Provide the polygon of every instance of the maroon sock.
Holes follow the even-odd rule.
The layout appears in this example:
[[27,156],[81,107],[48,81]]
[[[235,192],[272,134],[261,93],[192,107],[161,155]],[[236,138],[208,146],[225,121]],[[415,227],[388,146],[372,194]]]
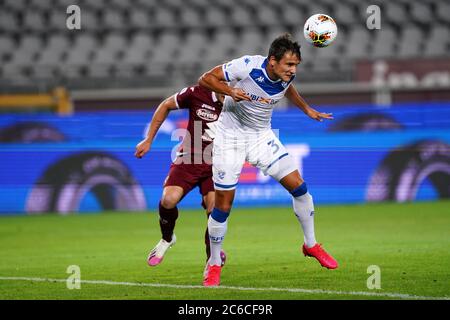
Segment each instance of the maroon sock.
[[171,209],[167,209],[162,206],[161,201],[159,204],[159,214],[160,218],[159,222],[162,236],[163,239],[168,242],[172,241],[172,236],[175,226],[176,221],[178,217],[178,211],[177,207],[175,207]]
[[[205,246],[207,258],[207,261],[210,257],[210,242],[208,228],[207,226],[205,233]],[[212,212],[208,212],[207,215],[207,219],[208,219],[211,213]]]

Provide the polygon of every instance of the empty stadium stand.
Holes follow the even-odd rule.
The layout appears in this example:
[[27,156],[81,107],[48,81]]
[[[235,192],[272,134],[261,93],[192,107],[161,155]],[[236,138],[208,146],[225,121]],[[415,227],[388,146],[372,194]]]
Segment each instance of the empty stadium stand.
[[[301,42],[304,62],[301,67],[301,82],[312,82],[324,80],[330,81],[349,82],[353,80],[354,63],[361,59],[432,57],[450,57],[450,2],[446,0],[434,0],[412,1],[405,0],[385,1],[351,0],[282,1],[276,0],[167,0],[163,1],[151,0],[0,0],[0,91],[7,92],[21,88],[46,88],[58,84],[71,88],[97,88],[181,85],[194,82],[201,73],[215,65],[244,54],[265,54],[272,39],[283,32],[290,32]],[[303,24],[307,17],[318,12],[326,13],[334,17],[339,27],[338,40],[327,49],[317,49],[305,44],[302,33]],[[382,32],[366,29],[367,7],[372,4],[378,4],[382,9]],[[67,6],[77,4],[81,10],[81,30],[68,30],[66,26]]]

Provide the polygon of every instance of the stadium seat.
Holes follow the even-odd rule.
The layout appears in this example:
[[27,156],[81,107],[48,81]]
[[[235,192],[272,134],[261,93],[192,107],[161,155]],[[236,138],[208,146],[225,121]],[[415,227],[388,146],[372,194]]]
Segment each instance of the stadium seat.
[[134,9],[138,9],[141,8],[144,10],[153,10],[156,6],[157,8],[157,3],[156,1],[140,0],[135,0],[135,1]]
[[329,7],[321,3],[316,1],[317,2],[308,2],[305,9],[305,16],[308,17],[314,14],[321,13],[329,12],[331,11]]
[[62,31],[67,32],[67,28],[66,23],[67,16],[66,11],[58,10],[54,9],[56,10],[52,10],[49,14],[48,22],[50,31],[54,31],[54,32],[58,31]]
[[[129,8],[134,6],[134,1],[129,2],[131,1],[115,0],[108,0],[107,3],[108,6],[114,7],[118,9],[120,11],[124,12],[124,11],[129,9]],[[153,1],[148,1],[151,2]]]
[[410,5],[410,12],[412,20],[420,23],[424,23],[427,24],[432,22],[433,18],[432,10],[430,5],[427,3],[415,2],[411,2]]
[[6,54],[9,54],[15,51],[16,47],[16,45],[15,41],[13,37],[9,35],[0,35],[0,62],[4,58]]
[[[36,53],[36,52],[27,51],[25,50],[20,50],[22,51],[17,51],[17,53],[13,55],[7,64],[11,66],[15,66],[30,65],[35,61]],[[15,67],[11,67],[9,68],[13,68]]]
[[310,65],[308,66],[312,68],[312,64],[310,62],[315,59],[316,56],[319,49],[315,48],[314,47],[309,45],[306,45],[301,47],[301,52],[302,60],[301,65]]
[[232,12],[231,15],[231,24],[235,26],[242,27],[246,27],[254,24],[255,20],[252,13],[249,8],[245,7],[235,7]]
[[212,40],[209,44],[205,49],[205,69],[209,69],[211,67],[229,60],[234,57],[231,54],[232,49],[237,40],[237,38],[231,29],[220,28],[215,34]]
[[177,25],[177,21],[176,19],[175,12],[172,10],[162,7],[157,7],[156,9],[155,7],[153,18],[154,16],[154,22],[155,26],[160,27],[173,27]]
[[214,7],[206,9],[205,18],[204,22],[206,26],[211,27],[211,26],[218,27],[222,27],[227,25],[227,22],[229,18],[226,12],[219,8]]
[[399,44],[399,48],[397,54],[400,57],[417,57],[421,55],[422,40],[424,35],[421,30],[414,25],[406,25],[401,35],[401,41]]
[[[51,9],[54,5],[54,1],[50,0],[29,0],[28,6],[26,7],[33,9],[37,9],[41,11],[46,11]],[[74,2],[73,0],[72,2]]]
[[99,31],[104,29],[105,28],[103,24],[99,23],[100,19],[100,15],[97,11],[93,11],[83,10],[81,14],[82,15],[81,22],[81,26],[82,30],[91,31]]
[[383,27],[383,32],[375,32],[375,37],[374,42],[371,43],[371,49],[370,51],[371,57],[376,59],[381,58],[386,58],[391,57],[395,55],[396,45],[398,41],[396,31],[392,28],[388,26]]
[[182,53],[178,60],[182,64],[199,63],[203,60],[205,53],[205,48],[209,42],[207,34],[203,32],[193,31],[188,34],[185,38],[182,44],[181,43]]
[[265,42],[265,40],[262,34],[259,29],[255,28],[251,29],[249,28],[244,31],[241,34],[239,41],[240,44],[239,49],[240,52],[247,52],[250,54],[256,54],[256,53],[260,54],[260,47],[262,47]]
[[101,48],[94,53],[93,58],[91,62],[88,67],[88,74],[95,78],[105,78],[111,76],[113,71],[114,66],[118,56],[118,52],[111,51],[105,48]]
[[280,6],[280,18],[281,16],[280,22],[283,22],[288,25],[295,26],[295,28],[303,29],[303,25],[298,21],[306,21],[306,14],[302,11],[298,9],[298,7],[288,3],[285,5]]
[[129,26],[133,28],[140,29],[144,29],[148,28],[152,25],[150,16],[149,11],[148,11],[144,9],[133,9],[130,11],[129,18]]
[[126,35],[122,33],[118,32],[112,32],[104,36],[104,41],[102,45],[102,49],[106,51],[111,51],[115,53],[115,52],[123,50],[127,48],[128,48],[128,41]]
[[384,3],[382,8],[388,21],[397,25],[400,25],[409,21],[409,18],[405,5],[401,3],[393,1],[389,1]]
[[42,38],[37,35],[33,34],[30,34],[23,36],[20,41],[18,49],[18,52],[28,52],[32,54],[34,54],[42,50],[43,46],[43,42]]
[[[284,33],[289,32],[289,29],[284,27],[272,27],[274,28],[270,28],[269,32],[267,33],[263,39],[261,44],[266,47],[266,52],[268,48],[273,40]],[[298,34],[293,33],[293,35],[294,39],[299,40],[301,45],[302,44],[303,36]],[[301,32],[303,35],[303,26]]]
[[117,68],[119,68],[123,66],[130,66],[130,65],[134,66],[143,65],[151,59],[152,52],[149,50],[138,48],[130,48],[132,49],[126,51],[121,61],[117,64]]
[[49,36],[45,50],[59,52],[66,50],[71,46],[71,43],[69,38],[63,34],[59,34],[57,33]]
[[[339,43],[333,43],[333,44],[326,48],[312,48],[314,49],[315,55],[318,59],[322,59],[329,60],[336,59],[342,56],[342,47],[344,46]],[[341,34],[338,35],[341,36]]]
[[2,66],[3,71],[3,75],[7,78],[11,77],[14,78],[24,76],[25,72],[29,71],[33,65],[37,54],[34,52],[24,50],[20,50],[15,53],[7,63]]
[[59,48],[56,50],[51,47],[49,47],[39,53],[36,60],[36,64],[49,66],[58,62],[62,60],[62,58],[65,53],[65,49],[63,48]]
[[123,13],[121,10],[109,9],[104,9],[102,10],[103,18],[103,27],[109,30],[121,30],[125,29],[126,24]]
[[64,66],[63,72],[66,77],[71,78],[76,78],[81,77],[83,71],[86,70],[89,63],[93,55],[93,50],[87,46],[83,47],[77,47],[76,44],[68,51]]
[[213,44],[209,45],[212,47],[213,46],[217,46],[225,48],[226,47],[230,47],[235,45],[237,38],[233,30],[229,28],[220,28],[216,33],[213,39]]
[[[96,10],[94,11],[101,10],[104,8],[108,7],[107,2],[108,0],[93,0],[89,1],[86,1],[85,5],[89,8]],[[69,2],[70,2],[70,0],[64,0],[62,1]],[[73,4],[73,1],[72,2]]]
[[269,26],[274,26],[278,24],[280,20],[276,12],[272,7],[266,6],[258,6],[257,9],[257,14],[259,22],[260,25]]
[[[164,32],[157,41],[155,50],[162,51],[166,50],[169,51],[174,51],[172,50],[178,47],[178,46],[181,42],[181,38],[177,33],[173,32]],[[166,56],[170,57],[167,53]]]
[[343,47],[345,55],[350,58],[356,59],[360,58],[367,57],[368,53],[368,46],[370,39],[370,35],[368,30],[362,27],[358,28],[354,27],[350,29],[348,38],[353,40]]
[[13,32],[17,31],[20,27],[19,21],[18,17],[14,12],[0,11],[0,30],[8,32]]
[[155,41],[153,37],[150,33],[142,31],[134,33],[131,37],[130,42],[130,48],[136,48],[148,50],[152,50],[155,44]]
[[211,1],[209,0],[189,0],[189,5],[198,9],[206,9],[213,6],[211,6]]
[[437,4],[436,12],[437,18],[446,23],[450,23],[450,14],[447,12],[450,12],[450,4],[448,1],[442,0]]
[[[99,45],[99,42],[93,34],[87,33],[82,33],[75,36],[73,45],[69,50],[69,55],[68,60],[71,61],[75,61],[79,59],[75,56],[79,53],[83,55],[87,52],[91,52],[97,49]],[[74,58],[69,58],[72,57]],[[89,61],[84,61],[87,62]]]
[[44,31],[47,27],[47,22],[44,16],[44,14],[38,11],[27,11],[23,17],[23,25],[22,27],[29,32],[34,32],[32,31],[40,32]]
[[197,10],[190,8],[186,8],[182,10],[181,10],[178,21],[176,22],[182,27],[201,27],[203,22],[203,18],[200,12]]
[[335,2],[333,5],[332,15],[337,23],[342,24],[353,24],[358,23],[357,17],[358,17],[356,10],[353,6],[344,4],[339,2]]
[[[340,72],[347,73],[346,79],[350,79],[352,65],[359,59],[373,59],[399,57],[448,57],[450,53],[450,3],[446,0],[427,0],[421,1],[395,0],[378,3],[382,10],[382,30],[368,30],[365,26],[369,1],[353,0],[343,0],[338,3],[334,0],[301,1],[255,0],[172,0],[162,1],[134,0],[130,2],[117,0],[3,0],[0,15],[0,82],[6,84],[5,78],[13,75],[15,70],[20,81],[27,81],[27,75],[45,79],[58,74],[70,80],[80,76],[84,83],[97,86],[88,75],[111,76],[115,73],[123,79],[124,86],[130,84],[131,79],[144,76],[154,79],[165,72],[175,75],[179,64],[179,77],[170,81],[180,83],[194,78],[199,72],[244,54],[267,54],[267,49],[274,38],[285,32],[290,32],[301,45],[304,58],[302,68],[320,73],[319,79],[327,72],[333,77]],[[317,49],[307,44],[303,36],[303,23],[309,15],[320,12],[328,13],[337,21],[339,28],[337,41],[327,49]],[[66,30],[67,7],[73,4],[79,5],[82,10],[81,30]],[[323,63],[311,63],[311,57],[322,59]],[[33,85],[31,77],[28,82]]]
[[123,58],[120,62],[116,64],[116,69],[119,76],[126,77],[133,77],[134,74],[138,72],[139,69],[143,69],[144,65],[149,61],[152,54],[150,50],[143,49],[138,47],[133,47],[129,50],[125,51]]
[[180,47],[177,44],[181,43],[181,39],[178,34],[171,32],[165,32],[157,42],[151,59],[152,68],[152,72],[157,68],[159,73],[160,69],[166,69],[172,65],[176,64]]
[[450,27],[445,25],[434,25],[431,31],[429,38],[425,41],[424,46],[424,56],[432,56],[434,57],[439,56],[444,56],[448,54],[448,50],[447,46],[450,41]]
[[17,12],[24,10],[27,6],[27,0],[5,0],[3,1],[3,5],[5,8],[9,8],[12,9]]

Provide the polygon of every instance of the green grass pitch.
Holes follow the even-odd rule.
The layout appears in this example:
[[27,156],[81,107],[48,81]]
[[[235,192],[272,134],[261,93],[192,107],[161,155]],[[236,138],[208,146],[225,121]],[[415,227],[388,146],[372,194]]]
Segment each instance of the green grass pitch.
[[[337,270],[323,269],[315,259],[304,257],[299,250],[303,235],[291,208],[266,208],[256,209],[234,208],[229,220],[228,231],[224,244],[229,259],[222,273],[220,288],[201,288],[205,259],[203,237],[206,221],[202,210],[181,211],[176,228],[178,243],[168,251],[162,264],[156,267],[147,266],[145,257],[160,238],[157,213],[118,213],[84,214],[65,216],[50,215],[38,216],[10,216],[0,218],[0,299],[214,299],[392,299],[439,298],[450,297],[450,201],[398,204],[369,204],[338,206],[317,206],[315,220],[317,240],[340,262]],[[67,267],[75,264],[81,269],[81,288],[69,290],[66,285]],[[366,280],[372,275],[367,269],[373,264],[380,268],[381,289],[368,289]],[[44,281],[32,281],[24,278],[37,278]],[[90,282],[99,279],[108,283]]]

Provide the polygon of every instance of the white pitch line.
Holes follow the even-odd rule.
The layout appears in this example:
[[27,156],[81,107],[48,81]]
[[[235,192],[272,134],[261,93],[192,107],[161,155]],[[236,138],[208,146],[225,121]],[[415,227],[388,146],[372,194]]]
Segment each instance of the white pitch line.
[[[274,287],[260,288],[229,286],[222,286],[209,288],[199,285],[184,285],[166,284],[150,283],[128,282],[118,282],[103,280],[80,280],[80,284],[97,284],[123,286],[152,287],[186,289],[204,289],[225,290],[254,291],[263,291],[268,292],[272,291],[277,292],[292,292],[310,294],[344,295],[355,296],[367,296],[384,297],[402,299],[436,300],[450,300],[450,297],[417,296],[408,294],[394,293],[382,293],[358,291],[334,291],[318,289],[288,288],[276,288]],[[4,277],[0,276],[0,280],[13,281],[24,281],[47,282],[59,282],[66,283],[67,279],[38,278],[34,277]]]

